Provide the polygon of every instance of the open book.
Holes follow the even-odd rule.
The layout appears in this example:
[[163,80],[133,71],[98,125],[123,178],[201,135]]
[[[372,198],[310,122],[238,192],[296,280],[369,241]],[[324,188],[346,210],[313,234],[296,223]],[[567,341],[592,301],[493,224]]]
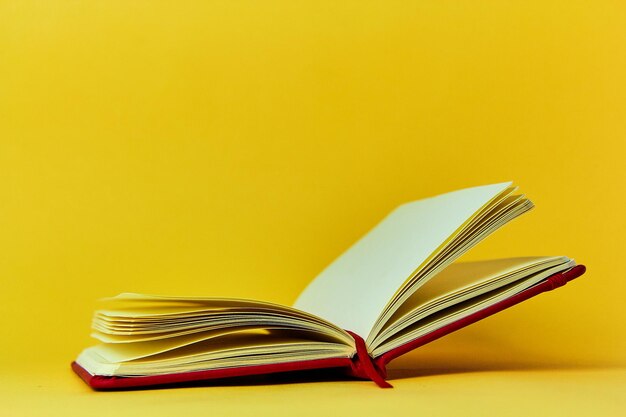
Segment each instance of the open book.
[[71,366],[92,387],[98,389],[118,389],[267,373],[320,368],[343,368],[353,376],[370,379],[382,387],[390,386],[385,380],[385,365],[399,355],[542,292],[553,289],[584,273],[584,267],[563,256],[514,258],[462,263],[454,261],[495,230],[534,206],[509,182],[461,190],[405,204],[397,208],[318,275],[300,295],[293,307],[251,300],[193,297],[171,297],[125,293],[104,301],[103,309],[94,312],[92,336],[102,343],[83,351]]

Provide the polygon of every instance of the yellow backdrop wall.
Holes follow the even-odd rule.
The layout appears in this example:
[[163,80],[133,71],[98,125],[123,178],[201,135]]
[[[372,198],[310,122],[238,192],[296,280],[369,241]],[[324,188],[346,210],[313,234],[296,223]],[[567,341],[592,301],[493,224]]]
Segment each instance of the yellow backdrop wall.
[[525,2],[475,1],[363,2],[54,2],[2,1],[0,5],[0,315],[2,322],[2,367],[22,365],[64,367],[89,343],[89,318],[97,298],[124,291],[192,295],[239,296],[290,304],[305,285],[326,265],[398,204],[454,189],[513,179],[536,204],[536,209],[479,245],[465,259],[531,255],[567,255],[588,266],[588,273],[578,281],[465,331],[468,338],[542,361],[605,364],[625,363],[624,273],[626,117],[626,9],[623,2],[541,1]]

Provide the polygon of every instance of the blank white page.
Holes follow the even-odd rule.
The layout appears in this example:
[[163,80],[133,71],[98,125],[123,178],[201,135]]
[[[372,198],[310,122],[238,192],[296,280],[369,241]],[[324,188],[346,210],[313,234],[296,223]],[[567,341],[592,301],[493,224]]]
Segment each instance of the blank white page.
[[295,303],[294,307],[317,315],[344,329],[353,331],[364,338],[368,336],[377,319],[387,304],[401,287],[449,237],[485,205],[511,186],[510,182],[460,190],[402,205],[393,211],[375,227],[320,273],[301,294]]

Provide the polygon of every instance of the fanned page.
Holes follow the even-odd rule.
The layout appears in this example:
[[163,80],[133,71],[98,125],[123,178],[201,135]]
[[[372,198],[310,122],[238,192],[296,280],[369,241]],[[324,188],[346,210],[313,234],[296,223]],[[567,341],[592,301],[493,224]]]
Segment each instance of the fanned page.
[[399,307],[377,335],[369,347],[372,356],[377,357],[412,340],[425,335],[446,325],[457,321],[477,311],[484,309],[527,289],[553,275],[575,267],[575,262],[567,257],[560,257],[526,257],[454,263],[424,285]]
[[106,300],[109,308],[96,311],[92,324],[93,331],[92,336],[103,343],[82,351],[76,362],[93,375],[114,376],[142,376],[280,363],[331,358],[350,357],[355,353],[354,340],[347,332],[312,315],[285,306],[248,300],[187,297],[166,297],[126,293]]
[[532,208],[532,203],[522,196],[512,195],[516,188],[508,182],[460,190],[402,205],[392,212],[381,222],[319,274],[300,296],[294,305],[298,309],[309,312],[366,338],[369,344],[400,305],[425,282],[489,234],[513,218]]

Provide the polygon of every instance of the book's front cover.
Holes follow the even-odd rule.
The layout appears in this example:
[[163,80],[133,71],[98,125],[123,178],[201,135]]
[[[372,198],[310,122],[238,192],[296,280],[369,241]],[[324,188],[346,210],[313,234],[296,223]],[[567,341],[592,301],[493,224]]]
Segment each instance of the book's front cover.
[[350,369],[352,362],[349,358],[331,358],[323,359],[262,365],[191,372],[135,377],[123,377],[92,375],[77,363],[72,361],[71,366],[75,373],[81,377],[89,386],[97,390],[113,390],[128,389],[155,386],[171,386],[177,384],[218,379],[299,371],[322,369],[341,368]]

